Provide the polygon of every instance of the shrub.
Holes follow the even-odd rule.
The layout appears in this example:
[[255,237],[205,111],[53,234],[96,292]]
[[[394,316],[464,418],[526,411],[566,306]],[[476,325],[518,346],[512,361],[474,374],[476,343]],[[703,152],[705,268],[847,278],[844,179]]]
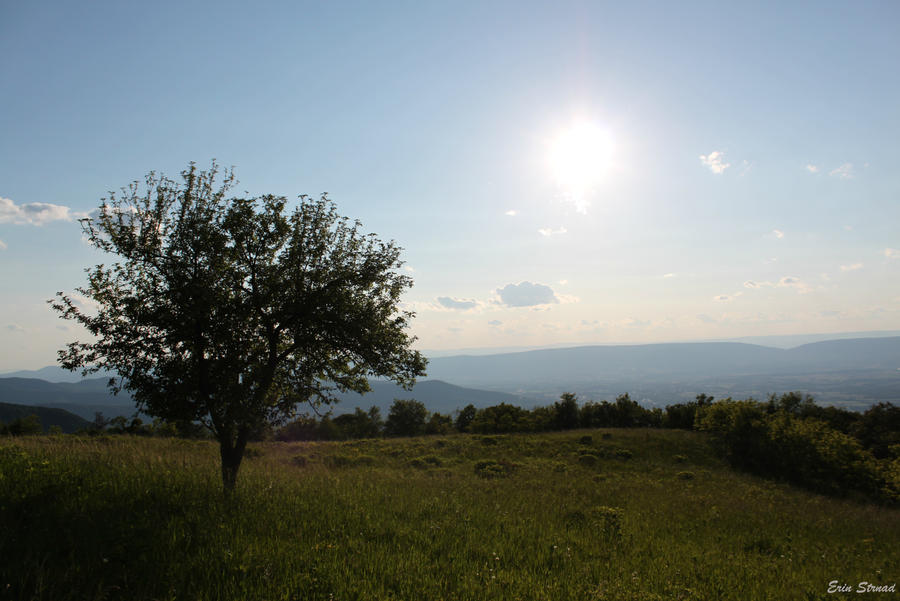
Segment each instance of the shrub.
[[620,508],[605,506],[598,506],[593,509],[591,513],[593,519],[601,535],[611,538],[618,538],[621,536],[623,517],[623,512]]
[[474,470],[477,476],[488,479],[507,477],[512,474],[516,466],[512,463],[505,461],[483,460],[476,463]]

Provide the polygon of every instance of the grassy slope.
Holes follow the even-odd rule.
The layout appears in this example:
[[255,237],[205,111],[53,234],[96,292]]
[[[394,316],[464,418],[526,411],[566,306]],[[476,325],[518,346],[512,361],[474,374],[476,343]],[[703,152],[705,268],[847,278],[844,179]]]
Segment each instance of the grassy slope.
[[[0,440],[0,598],[33,599],[479,599],[835,599],[826,593],[828,581],[890,583],[900,577],[900,512],[847,500],[830,499],[730,471],[712,456],[700,434],[676,431],[608,430],[612,437],[602,440],[600,431],[488,437],[460,436],[339,443],[260,444],[252,448],[243,468],[237,498],[229,504],[221,499],[216,447],[210,443],[159,439],[50,437]],[[475,474],[478,461],[495,460],[514,469],[508,476],[485,478]],[[616,449],[630,449],[632,458],[616,457]],[[578,442],[586,433],[594,438],[589,445]]]

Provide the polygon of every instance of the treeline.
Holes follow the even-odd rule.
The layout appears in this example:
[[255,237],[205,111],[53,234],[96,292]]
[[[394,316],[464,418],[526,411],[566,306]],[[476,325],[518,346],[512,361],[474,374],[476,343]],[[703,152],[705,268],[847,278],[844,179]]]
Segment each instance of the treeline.
[[532,433],[582,428],[615,427],[661,427],[674,428],[685,427],[685,406],[679,405],[665,408],[645,409],[626,394],[621,395],[614,401],[588,402],[580,406],[574,394],[564,393],[555,404],[529,410],[506,403],[480,409],[470,404],[452,415],[428,411],[424,404],[415,400],[395,400],[384,419],[378,407],[373,406],[367,412],[357,407],[353,413],[317,418],[306,415],[273,432],[274,439],[285,441],[306,440],[341,440],[387,436],[413,436],[456,433],[494,434],[499,433]]

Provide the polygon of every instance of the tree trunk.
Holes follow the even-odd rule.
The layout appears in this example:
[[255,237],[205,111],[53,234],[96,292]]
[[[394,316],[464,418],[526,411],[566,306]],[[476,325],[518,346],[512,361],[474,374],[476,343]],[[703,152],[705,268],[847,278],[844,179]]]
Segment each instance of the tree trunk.
[[240,431],[234,441],[227,437],[223,437],[220,441],[220,449],[223,486],[224,495],[230,498],[235,488],[239,468],[242,460],[248,437],[246,433]]

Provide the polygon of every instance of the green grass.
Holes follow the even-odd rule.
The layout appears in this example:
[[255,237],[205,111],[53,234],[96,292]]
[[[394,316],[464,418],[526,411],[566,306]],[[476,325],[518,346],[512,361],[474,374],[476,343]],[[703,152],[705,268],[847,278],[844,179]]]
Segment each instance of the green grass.
[[712,454],[702,434],[678,431],[606,430],[552,434],[496,436],[456,436],[335,443],[266,443],[252,446],[242,468],[235,498],[223,500],[214,443],[130,437],[38,437],[0,440],[0,598],[61,600],[228,599],[417,600],[708,599],[835,599],[843,595],[826,593],[829,582],[892,584],[900,575],[900,511],[857,501],[828,498],[732,471]]

